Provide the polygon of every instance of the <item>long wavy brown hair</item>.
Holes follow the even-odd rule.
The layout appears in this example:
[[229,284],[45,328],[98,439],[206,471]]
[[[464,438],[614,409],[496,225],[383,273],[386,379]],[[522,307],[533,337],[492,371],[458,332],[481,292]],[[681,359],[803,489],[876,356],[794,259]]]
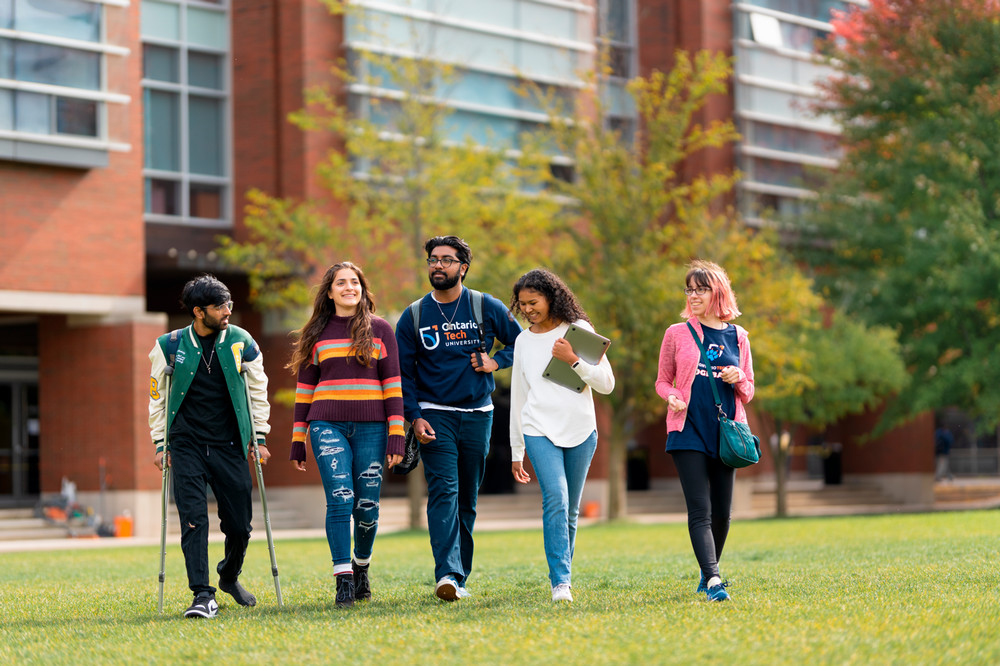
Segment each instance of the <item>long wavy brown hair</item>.
[[293,346],[291,360],[285,367],[296,373],[311,361],[314,347],[330,319],[336,312],[335,302],[328,295],[338,271],[348,269],[357,274],[362,290],[361,298],[356,311],[350,322],[351,346],[350,350],[357,362],[367,367],[372,367],[374,352],[374,339],[372,327],[372,316],[376,310],[376,305],[367,280],[361,268],[349,261],[343,261],[331,266],[326,272],[316,294],[312,315],[304,327],[292,333],[298,337]]

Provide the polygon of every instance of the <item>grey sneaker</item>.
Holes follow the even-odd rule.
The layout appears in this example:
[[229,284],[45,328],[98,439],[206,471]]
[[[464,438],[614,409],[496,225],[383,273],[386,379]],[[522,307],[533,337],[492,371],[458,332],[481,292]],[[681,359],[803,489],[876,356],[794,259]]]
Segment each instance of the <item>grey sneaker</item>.
[[216,616],[218,607],[214,596],[206,595],[195,597],[192,604],[184,613],[184,617],[189,618],[212,618]]

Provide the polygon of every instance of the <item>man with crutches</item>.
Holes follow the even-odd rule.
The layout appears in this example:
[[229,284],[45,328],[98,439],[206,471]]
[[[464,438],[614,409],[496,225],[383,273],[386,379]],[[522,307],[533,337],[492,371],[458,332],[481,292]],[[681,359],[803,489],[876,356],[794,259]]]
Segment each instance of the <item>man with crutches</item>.
[[[267,383],[260,349],[248,332],[228,322],[233,306],[229,289],[214,276],[204,275],[189,281],[184,288],[180,300],[193,319],[191,326],[160,336],[150,353],[151,367],[149,421],[156,452],[154,463],[162,471],[165,457],[170,473],[162,475],[165,484],[173,476],[174,498],[181,524],[181,541],[193,602],[183,615],[194,618],[213,618],[218,610],[214,588],[209,584],[207,486],[211,487],[217,501],[221,528],[225,538],[224,557],[217,567],[220,588],[243,606],[255,606],[256,598],[238,583],[251,529],[252,506],[251,495],[252,482],[247,464],[248,454],[256,465],[265,464],[270,454],[263,441],[270,429]],[[161,595],[163,554],[161,550]]]

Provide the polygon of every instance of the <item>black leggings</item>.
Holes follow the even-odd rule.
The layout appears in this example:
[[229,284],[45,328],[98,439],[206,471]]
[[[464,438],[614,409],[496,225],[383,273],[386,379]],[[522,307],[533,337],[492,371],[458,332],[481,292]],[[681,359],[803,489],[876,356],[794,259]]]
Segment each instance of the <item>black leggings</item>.
[[690,539],[702,573],[706,581],[719,574],[718,560],[721,556],[729,530],[735,474],[735,469],[699,451],[679,450],[671,452],[681,483],[687,506]]

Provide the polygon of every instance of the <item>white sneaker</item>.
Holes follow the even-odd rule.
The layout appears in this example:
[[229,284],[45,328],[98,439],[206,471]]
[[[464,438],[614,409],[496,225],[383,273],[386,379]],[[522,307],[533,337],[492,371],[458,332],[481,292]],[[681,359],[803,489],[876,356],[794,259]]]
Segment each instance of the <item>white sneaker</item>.
[[467,598],[473,595],[464,587],[460,586],[457,591],[457,598],[460,599]]
[[455,579],[451,576],[446,576],[438,580],[435,589],[435,593],[438,598],[447,601],[454,601],[459,598],[459,587]]
[[571,585],[563,583],[557,585],[552,588],[552,598],[553,602],[563,601],[572,602],[573,598],[571,592]]

